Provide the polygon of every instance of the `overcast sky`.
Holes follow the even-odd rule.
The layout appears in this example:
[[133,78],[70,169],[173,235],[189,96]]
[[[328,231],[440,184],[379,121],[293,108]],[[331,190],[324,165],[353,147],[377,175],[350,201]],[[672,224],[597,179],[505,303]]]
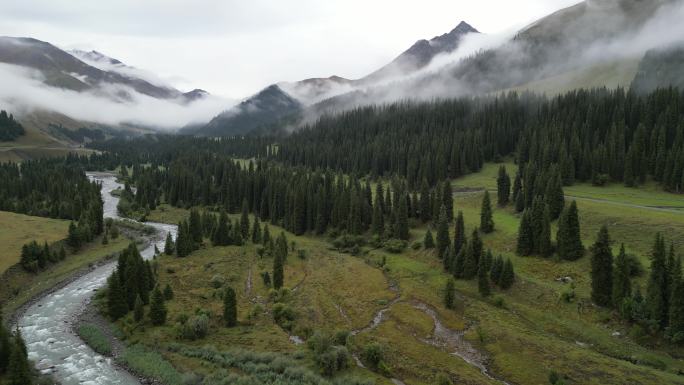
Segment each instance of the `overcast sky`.
[[351,78],[362,77],[388,62],[419,39],[428,38],[450,31],[463,19],[482,32],[494,34],[514,31],[542,16],[578,2],[578,0],[426,0],[414,1],[392,0],[68,0],[3,0],[0,15],[0,33],[9,36],[26,36],[48,41],[62,48],[94,49],[134,66],[154,72],[182,90],[201,88],[218,95],[233,98],[245,97],[274,82],[335,75]]

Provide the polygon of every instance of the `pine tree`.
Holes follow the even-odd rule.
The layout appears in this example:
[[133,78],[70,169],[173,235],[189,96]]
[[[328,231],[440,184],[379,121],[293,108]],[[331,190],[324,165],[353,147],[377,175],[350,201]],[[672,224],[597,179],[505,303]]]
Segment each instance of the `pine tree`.
[[486,297],[491,294],[491,290],[489,282],[489,276],[488,271],[484,263],[481,263],[478,269],[478,290],[481,296]]
[[81,235],[78,229],[73,221],[71,221],[68,228],[68,232],[67,243],[71,248],[76,249],[80,248],[82,242],[81,237]]
[[516,251],[518,255],[523,256],[527,256],[532,254],[534,247],[533,228],[532,230],[531,215],[530,210],[524,210],[521,221],[519,226],[518,233]]
[[592,281],[591,286],[591,297],[593,302],[600,306],[610,306],[612,298],[613,258],[610,242],[611,243],[607,227],[604,224],[599,231],[596,241],[591,249],[592,253],[591,264],[591,277]]
[[385,232],[384,217],[382,206],[382,193],[381,184],[378,184],[379,192],[376,192],[375,201],[373,206],[372,223],[371,228],[373,234],[380,236]]
[[465,242],[466,238],[464,220],[462,211],[459,211],[456,219],[454,237],[453,249],[456,255],[460,252]]
[[174,297],[174,293],[170,285],[167,283],[164,288],[163,293],[164,300],[167,301],[172,300]]
[[[228,217],[225,211],[222,210],[219,216],[219,220],[218,225],[213,235],[212,242],[214,246],[225,246],[230,244],[229,235]],[[178,240],[177,243],[178,246]]]
[[421,221],[424,223],[430,220],[432,212],[431,207],[431,202],[430,191],[426,180],[423,180],[421,185],[420,196],[420,209],[419,207]]
[[138,294],[136,297],[134,308],[134,321],[139,322],[143,319],[144,315],[144,306],[141,298]]
[[[247,200],[243,199],[241,216],[240,223],[240,230],[242,239],[246,240],[249,239],[249,230],[250,226],[249,215],[249,206]],[[301,233],[303,233],[303,229],[302,231]]]
[[424,240],[423,244],[425,249],[431,249],[435,247],[435,245],[432,233],[430,229],[428,229],[425,234]]
[[252,228],[252,242],[255,244],[259,244],[261,241],[261,226],[258,215],[255,215],[255,216]]
[[615,261],[615,267],[613,271],[613,280],[612,297],[613,305],[618,308],[622,305],[624,299],[629,297],[631,294],[630,266],[626,254],[624,244],[622,244],[618,255]]
[[[203,232],[201,220],[201,217],[197,209],[192,209],[190,213],[188,225],[189,235],[191,240],[192,241],[188,243],[199,245],[202,243],[203,237]],[[191,250],[195,248],[193,245],[190,249]]]
[[461,248],[461,250],[455,255],[451,271],[455,278],[463,278],[464,276],[465,261],[467,249],[468,249],[468,244],[467,239]]
[[265,223],[264,226],[262,238],[262,244],[265,246],[269,245],[271,241],[270,231],[269,228],[268,223]]
[[224,322],[226,327],[233,327],[237,325],[237,303],[235,290],[231,287],[227,287],[224,293],[224,307],[223,314]]
[[409,238],[408,211],[406,195],[399,197],[398,209],[396,213],[395,232],[394,236],[399,239],[406,240],[410,239]]
[[446,209],[446,213],[447,219],[449,223],[453,220],[453,194],[450,182],[447,180],[443,182],[441,198],[442,198],[442,203]]
[[684,283],[680,276],[676,280],[671,283],[673,289],[670,303],[669,316],[669,326],[667,332],[668,337],[675,343],[680,344],[684,341]]
[[2,314],[2,308],[0,308],[0,374],[5,373],[8,367],[11,350],[11,343],[10,335],[9,331],[5,327],[5,326]]
[[491,203],[488,191],[485,191],[482,203],[481,211],[480,216],[480,230],[486,234],[490,233],[494,231],[494,222],[492,216],[492,212]]
[[282,253],[276,250],[273,263],[273,289],[279,289],[283,286],[284,282],[284,262],[282,257]]
[[500,166],[497,181],[497,191],[498,205],[502,207],[507,205],[509,202],[511,183],[510,178],[506,171],[505,165]]
[[[516,211],[521,212],[524,207],[520,209],[517,208],[518,200],[522,194],[523,196],[522,189],[521,171],[519,168],[516,173],[513,185],[512,194],[512,200],[516,205]],[[524,205],[524,196],[522,202]]]
[[568,260],[576,260],[582,257],[584,253],[584,248],[581,241],[580,227],[576,203],[574,200],[567,209],[563,211],[558,223],[557,244],[558,255],[563,259]]
[[153,291],[151,300],[149,313],[150,319],[153,325],[158,326],[166,324],[167,311],[163,296],[161,292],[157,286]]
[[439,221],[438,222],[436,238],[437,254],[440,259],[443,259],[445,250],[450,246],[450,241],[448,224],[448,220],[446,212],[446,208],[442,205],[440,209]]
[[26,346],[18,328],[15,332],[13,344],[10,355],[7,370],[8,385],[30,385],[33,383],[30,365],[28,359]]
[[113,273],[108,280],[107,303],[109,316],[113,320],[117,320],[126,314],[129,310],[125,294],[121,285],[121,278],[117,268]]
[[517,196],[515,200],[515,211],[519,213],[524,211],[525,209],[525,200],[524,193],[521,191]]
[[288,244],[287,239],[284,232],[281,232],[276,242],[276,253],[279,253],[280,256],[283,262],[283,263],[287,260],[288,254]]
[[464,254],[463,267],[463,278],[468,280],[473,278],[477,275],[478,269],[478,260],[475,254],[474,245],[475,241],[473,238],[468,244]]
[[648,281],[646,298],[650,319],[657,323],[659,326],[664,327],[667,325],[669,308],[667,302],[668,295],[667,288],[668,274],[666,264],[666,251],[664,239],[660,233],[657,233],[651,256],[651,270]]
[[563,210],[565,202],[564,194],[561,177],[556,167],[555,166],[552,175],[549,179],[547,187],[544,195],[544,199],[549,208],[550,219],[553,220],[557,219]]
[[501,273],[499,284],[500,288],[505,290],[509,288],[513,285],[515,279],[515,275],[512,262],[509,257],[504,264]]
[[492,265],[492,267],[490,273],[490,277],[492,282],[497,285],[500,285],[501,274],[502,274],[504,264],[503,259],[501,255],[500,255],[495,258],[495,259]]
[[449,277],[447,280],[445,288],[444,297],[444,303],[446,308],[449,309],[454,309],[455,305],[455,283],[453,279],[454,278]]
[[552,254],[551,231],[550,215],[549,212],[548,205],[545,205],[543,212],[541,226],[541,230],[536,241],[538,254],[543,257],[548,257]]

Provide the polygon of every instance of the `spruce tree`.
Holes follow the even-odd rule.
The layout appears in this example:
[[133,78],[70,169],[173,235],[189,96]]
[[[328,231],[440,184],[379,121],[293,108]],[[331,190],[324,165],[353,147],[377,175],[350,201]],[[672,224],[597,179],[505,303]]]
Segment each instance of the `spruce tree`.
[[78,229],[73,221],[71,221],[69,225],[68,230],[67,243],[71,248],[76,249],[80,248],[82,242],[81,235]]
[[522,191],[517,195],[517,196],[515,200],[515,211],[519,213],[524,211],[525,209],[525,197]]
[[455,305],[455,283],[453,278],[449,277],[446,282],[444,294],[444,304],[447,309],[454,309]]
[[144,316],[144,306],[141,298],[138,294],[136,297],[134,308],[134,319],[137,323],[138,322],[142,320]]
[[503,259],[501,255],[500,255],[495,258],[495,259],[492,265],[492,267],[490,273],[490,277],[492,282],[497,285],[500,285],[500,280],[503,269],[504,264]]
[[447,219],[449,223],[453,220],[453,194],[451,184],[447,179],[443,183],[441,196],[442,200],[442,204],[443,204],[446,210]]
[[[523,196],[522,189],[521,171],[519,168],[516,173],[513,185],[512,192],[512,200],[516,205],[516,211],[521,212],[524,207],[520,209],[517,208],[518,200],[522,194]],[[522,202],[524,206],[524,196]]]
[[478,290],[481,296],[486,297],[491,294],[491,290],[489,282],[489,276],[488,271],[484,263],[481,263],[478,269]]
[[[201,245],[203,238],[203,230],[201,221],[201,217],[197,209],[192,209],[190,213],[188,225],[188,230],[191,241],[190,244]],[[195,248],[195,246],[188,248],[191,250]]]
[[490,233],[494,231],[494,223],[492,215],[492,210],[491,203],[488,191],[485,191],[484,196],[482,202],[480,217],[480,230],[486,234]]
[[384,219],[384,215],[382,207],[382,201],[381,194],[376,193],[374,205],[373,204],[372,222],[371,229],[373,234],[380,236],[384,234],[385,230]]
[[276,244],[276,252],[279,253],[283,263],[287,260],[288,254],[288,244],[287,239],[284,232],[281,232],[277,239]]
[[671,341],[678,344],[684,343],[684,283],[681,278],[671,283],[673,287],[669,313],[669,325],[667,334]]
[[0,308],[0,374],[5,373],[8,367],[11,350],[11,342],[10,335],[9,331],[5,327],[5,326],[2,314],[2,308]]
[[527,256],[532,254],[534,247],[534,242],[532,225],[531,220],[531,214],[530,210],[524,210],[519,227],[518,232],[516,251],[518,255],[523,256]]
[[600,229],[595,242],[591,249],[592,253],[591,264],[591,289],[592,287],[591,295],[592,301],[599,306],[607,306],[611,305],[613,284],[612,283],[613,275],[613,257],[610,244],[611,242],[607,227],[604,225]]
[[13,343],[9,359],[7,370],[8,385],[30,385],[33,383],[30,365],[28,359],[26,346],[19,330],[17,329],[14,334]]
[[[241,235],[243,240],[249,240],[249,230],[250,226],[249,215],[249,206],[247,200],[243,199],[241,216],[240,223],[240,229]],[[303,229],[301,233],[304,233]]]
[[437,253],[439,258],[443,260],[445,251],[450,245],[450,241],[448,224],[448,220],[446,212],[446,208],[442,205],[440,209],[439,221],[438,222],[436,238]]
[[273,289],[279,289],[283,286],[284,282],[284,262],[282,257],[282,253],[276,250],[273,263]]
[[456,255],[453,262],[452,273],[455,278],[463,278],[464,276],[465,261],[467,249],[468,249],[468,243],[466,239],[460,251]]
[[121,278],[118,269],[113,272],[113,273],[108,280],[107,303],[108,314],[113,321],[117,320],[126,314],[129,309],[125,294],[121,285]]
[[228,216],[224,210],[222,210],[219,217],[218,225],[214,232],[212,242],[214,246],[225,246],[230,244],[229,235]]
[[430,220],[432,212],[431,207],[431,202],[430,191],[426,180],[423,180],[422,184],[421,184],[419,208],[420,216],[421,221],[424,223]]
[[430,229],[428,228],[425,234],[424,240],[423,244],[425,249],[431,249],[435,247],[435,245],[432,233]]
[[399,197],[398,209],[396,213],[395,232],[394,236],[398,239],[407,240],[409,239],[408,209],[406,195]]
[[468,280],[473,278],[477,275],[478,269],[478,260],[475,255],[474,244],[474,239],[468,242],[468,246],[465,251],[463,263],[463,278]]
[[574,200],[567,209],[563,211],[558,223],[557,244],[558,255],[563,259],[573,261],[582,257],[584,253],[584,248],[581,241],[580,227],[576,203]]
[[537,250],[538,254],[543,257],[549,257],[553,252],[552,248],[551,237],[551,225],[550,216],[549,212],[548,205],[545,205],[543,212],[541,226],[541,230],[536,240]]
[[150,305],[149,316],[151,321],[153,325],[158,326],[166,324],[167,311],[163,296],[161,292],[157,286],[153,291],[151,300]]
[[630,266],[626,254],[624,244],[622,244],[618,255],[615,261],[615,267],[613,271],[613,277],[612,300],[615,307],[619,309],[625,298],[628,298],[631,294]]
[[252,228],[252,242],[255,244],[259,244],[261,241],[261,236],[262,238],[261,231],[261,226],[258,215],[255,215],[255,216]]
[[510,178],[506,171],[505,165],[501,165],[499,169],[497,181],[497,193],[498,205],[502,207],[507,205],[509,202],[511,183]]
[[262,244],[265,246],[269,245],[271,241],[270,231],[269,228],[268,223],[265,223],[264,225],[262,239]]
[[648,282],[646,298],[650,319],[663,328],[667,325],[669,308],[667,302],[668,294],[667,290],[668,274],[666,264],[666,249],[664,239],[659,232],[656,237],[651,255],[651,269]]
[[500,288],[505,290],[509,288],[513,285],[515,279],[515,275],[512,262],[509,257],[504,264],[501,273],[499,284]]
[[227,287],[224,293],[224,307],[223,314],[224,322],[226,327],[233,327],[237,325],[237,303],[235,290],[231,287]]
[[544,195],[544,199],[549,208],[549,212],[551,220],[557,219],[563,210],[565,202],[564,193],[562,186],[562,182],[560,174],[556,167],[554,167],[552,174],[548,181],[547,187]]
[[462,211],[459,211],[456,219],[454,237],[453,249],[456,254],[460,252],[465,242],[466,238],[464,220]]

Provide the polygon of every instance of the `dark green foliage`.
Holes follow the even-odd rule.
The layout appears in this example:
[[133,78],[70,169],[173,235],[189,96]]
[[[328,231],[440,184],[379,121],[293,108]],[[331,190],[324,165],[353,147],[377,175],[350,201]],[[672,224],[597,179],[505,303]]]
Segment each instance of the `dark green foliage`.
[[261,226],[258,215],[255,215],[255,217],[252,228],[252,242],[255,244],[259,244],[261,241],[262,237]]
[[437,228],[436,243],[438,256],[440,259],[444,258],[444,254],[446,250],[450,245],[450,241],[448,219],[446,211],[446,208],[442,205],[440,209],[439,219],[438,221]]
[[219,216],[218,225],[212,237],[212,242],[214,246],[223,246],[230,245],[231,241],[230,236],[229,219],[225,211],[221,211]]
[[409,239],[408,209],[407,200],[407,195],[403,194],[403,196],[399,196],[398,201],[398,206],[396,211],[395,220],[395,226],[394,237],[398,239],[405,240]]
[[176,255],[179,257],[186,257],[194,250],[195,246],[189,227],[188,221],[184,220],[178,224],[178,231],[175,248],[176,250]]
[[164,300],[167,301],[172,300],[174,297],[174,293],[170,285],[167,283],[164,288],[163,293]]
[[284,282],[284,260],[282,252],[279,247],[277,248],[274,256],[273,265],[273,285],[274,289],[279,289],[283,286]]
[[144,261],[139,253],[135,244],[131,243],[118,257],[117,267],[108,280],[108,290],[107,295],[108,311],[111,318],[115,320],[123,316],[131,310],[135,310],[136,302],[138,296],[143,304],[149,303],[149,293],[154,285],[155,279],[149,262]]
[[144,305],[139,295],[136,298],[134,306],[134,319],[137,323],[138,322],[142,320],[144,316]]
[[149,316],[151,321],[153,325],[158,326],[166,324],[167,311],[163,296],[160,290],[156,286],[152,293],[150,304]]
[[0,306],[0,374],[4,373],[7,369],[9,362],[12,344],[10,332],[6,329],[3,318],[2,308]]
[[453,220],[453,194],[450,181],[445,180],[442,185],[442,189],[441,193],[442,203],[446,210],[446,214],[449,223]]
[[552,174],[549,179],[544,196],[545,202],[549,208],[550,219],[553,220],[557,219],[560,215],[564,207],[565,201],[560,172],[559,172],[555,166],[552,170]]
[[513,284],[515,280],[515,275],[512,262],[509,257],[506,261],[503,266],[499,280],[499,285],[503,290],[510,288]]
[[625,250],[624,244],[622,244],[618,255],[615,261],[615,266],[613,270],[613,276],[612,281],[613,285],[612,292],[612,299],[614,306],[619,307],[623,302],[623,300],[631,295],[631,283],[630,266],[629,266]]
[[444,293],[444,304],[447,309],[454,309],[455,305],[455,284],[454,280],[450,276],[447,280]]
[[42,247],[38,245],[36,241],[31,241],[31,242],[22,246],[20,261],[20,264],[24,270],[34,273],[47,267],[48,263],[54,263],[66,259],[66,252],[62,245],[59,252],[50,249],[46,242]]
[[463,259],[463,272],[462,277],[465,279],[470,279],[474,278],[477,274],[478,270],[478,257],[480,257],[476,255],[476,250],[475,239],[468,242],[464,252]]
[[226,327],[233,327],[237,325],[237,302],[235,290],[231,287],[226,287],[224,294],[224,308],[223,313],[224,323]]
[[243,239],[249,239],[249,229],[250,225],[249,216],[249,205],[246,199],[244,199],[242,204],[242,208],[240,222],[240,228],[241,234]]
[[574,200],[567,209],[565,209],[559,219],[557,237],[557,250],[558,254],[562,259],[571,260],[576,260],[582,257],[584,253],[584,248],[581,241],[580,227],[576,203]]
[[345,347],[337,343],[336,338],[328,333],[317,331],[307,340],[307,346],[313,353],[314,359],[322,374],[326,376],[331,376],[341,370],[345,369],[349,366],[350,358],[349,353]]
[[498,205],[503,207],[509,203],[510,195],[511,183],[509,175],[507,174],[505,166],[501,165],[499,169],[497,180],[497,195]]
[[195,249],[196,245],[200,245],[203,240],[203,228],[200,215],[198,209],[192,209],[189,216],[188,225],[188,230],[190,237],[192,241],[192,247],[189,249]]
[[431,249],[435,247],[435,245],[432,233],[430,229],[428,229],[425,234],[424,240],[423,243],[425,249]]
[[668,302],[669,293],[668,288],[668,273],[666,263],[666,250],[664,238],[659,232],[656,237],[651,255],[651,268],[648,282],[646,300],[650,317],[653,321],[661,327],[665,327],[667,324],[668,313],[669,309]]
[[5,141],[12,141],[25,134],[25,131],[23,127],[19,122],[15,120],[12,114],[8,114],[4,109],[0,113],[0,142]]
[[126,314],[129,310],[125,295],[121,283],[121,279],[118,272],[116,271],[108,278],[107,303],[108,314],[112,320],[117,320]]
[[33,382],[31,375],[31,368],[28,360],[27,349],[23,339],[19,330],[17,329],[14,334],[13,342],[11,349],[7,370],[8,385],[31,385]]
[[493,261],[490,273],[490,277],[492,282],[497,285],[500,285],[502,272],[504,267],[504,263],[503,259],[501,255],[498,255]]
[[611,242],[607,227],[604,224],[599,231],[596,241],[591,249],[592,254],[591,261],[591,297],[593,302],[600,306],[610,306],[612,299],[612,294],[613,286],[612,282],[613,276],[613,257],[611,247]]
[[524,256],[531,255],[534,249],[534,240],[532,224],[531,210],[524,210],[522,216],[521,221],[519,225],[517,241],[516,251],[518,255]]
[[492,210],[489,192],[485,191],[482,203],[481,211],[480,216],[480,229],[484,234],[490,233],[494,231],[494,223],[492,215]]
[[174,242],[172,236],[170,232],[168,232],[165,240],[164,253],[167,255],[172,255],[175,253]]
[[535,245],[537,254],[543,257],[547,257],[551,255],[553,251],[552,249],[551,236],[551,224],[549,210],[548,205],[545,205],[543,211],[541,221],[540,232],[537,234],[535,234]]
[[457,215],[455,226],[454,238],[453,249],[455,254],[458,254],[461,250],[466,240],[465,227],[463,215],[462,211],[459,211]]
[[478,269],[478,290],[481,296],[486,297],[491,294],[491,290],[489,280],[489,273],[484,263],[481,263]]

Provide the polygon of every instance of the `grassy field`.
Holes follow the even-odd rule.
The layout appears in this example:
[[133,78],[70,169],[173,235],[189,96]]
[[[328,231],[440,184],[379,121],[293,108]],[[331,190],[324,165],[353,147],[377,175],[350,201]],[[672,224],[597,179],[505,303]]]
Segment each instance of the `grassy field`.
[[[260,275],[272,269],[272,258],[258,256],[257,247],[249,243],[243,247],[204,247],[183,259],[166,256],[159,258],[160,283],[173,286],[176,298],[169,302],[169,325],[162,327],[136,326],[129,318],[119,323],[130,341],[160,352],[177,370],[209,375],[220,367],[195,355],[178,353],[186,349],[199,349],[208,343],[220,351],[237,348],[258,352],[275,352],[286,357],[304,357],[302,364],[313,368],[313,361],[305,347],[291,343],[289,334],[306,337],[315,330],[340,331],[360,331],[350,338],[349,349],[359,356],[366,344],[377,341],[382,347],[389,374],[383,377],[366,369],[351,367],[340,376],[354,375],[375,380],[377,384],[389,384],[389,378],[397,378],[409,385],[433,385],[438,373],[446,373],[455,383],[497,384],[501,378],[512,384],[547,384],[550,371],[562,373],[570,384],[684,384],[684,379],[676,373],[684,372],[684,351],[653,339],[644,347],[630,338],[630,326],[620,321],[614,312],[590,304],[589,257],[573,262],[514,255],[519,217],[511,208],[494,208],[496,231],[483,237],[485,247],[512,259],[517,274],[516,284],[506,292],[495,290],[490,298],[479,297],[476,282],[457,280],[457,309],[448,311],[442,304],[443,288],[448,277],[434,253],[420,249],[391,254],[379,249],[364,248],[360,256],[338,253],[325,237],[287,235],[297,249],[307,250],[305,260],[291,252],[285,269],[285,286],[291,288],[283,302],[297,314],[289,332],[272,321],[273,300]],[[566,189],[566,194],[577,197],[584,245],[589,247],[602,224],[607,224],[617,249],[621,241],[648,268],[648,255],[656,232],[661,232],[681,250],[684,245],[684,215],[676,211],[660,211],[657,207],[677,205],[681,197],[657,190],[653,184],[634,190],[615,185],[601,188],[581,184]],[[468,232],[478,225],[482,188],[494,189],[498,165],[489,164],[480,172],[455,181],[455,210],[463,211]],[[209,336],[195,341],[179,341],[175,327],[178,315],[210,314]],[[238,291],[239,327],[229,329],[222,327],[220,293],[225,284]],[[187,217],[188,211],[163,205],[149,215],[150,220],[174,223]],[[488,374],[457,355],[469,350],[477,352],[474,359],[486,363]],[[412,241],[422,240],[426,226],[411,229]],[[560,300],[561,293],[574,291],[576,299],[570,303]],[[556,281],[561,276],[573,277],[573,285]],[[381,322],[367,329],[382,309]],[[507,164],[509,174],[515,174],[515,165]],[[457,340],[440,339],[445,332]],[[635,280],[644,288],[645,276]],[[271,225],[271,235],[281,230]]]
[[2,211],[0,211],[0,227],[3,229],[0,233],[0,274],[18,262],[21,254],[21,249],[23,245],[33,240],[40,242],[46,241],[50,243],[66,238],[69,222],[70,221],[55,219],[31,216]]

